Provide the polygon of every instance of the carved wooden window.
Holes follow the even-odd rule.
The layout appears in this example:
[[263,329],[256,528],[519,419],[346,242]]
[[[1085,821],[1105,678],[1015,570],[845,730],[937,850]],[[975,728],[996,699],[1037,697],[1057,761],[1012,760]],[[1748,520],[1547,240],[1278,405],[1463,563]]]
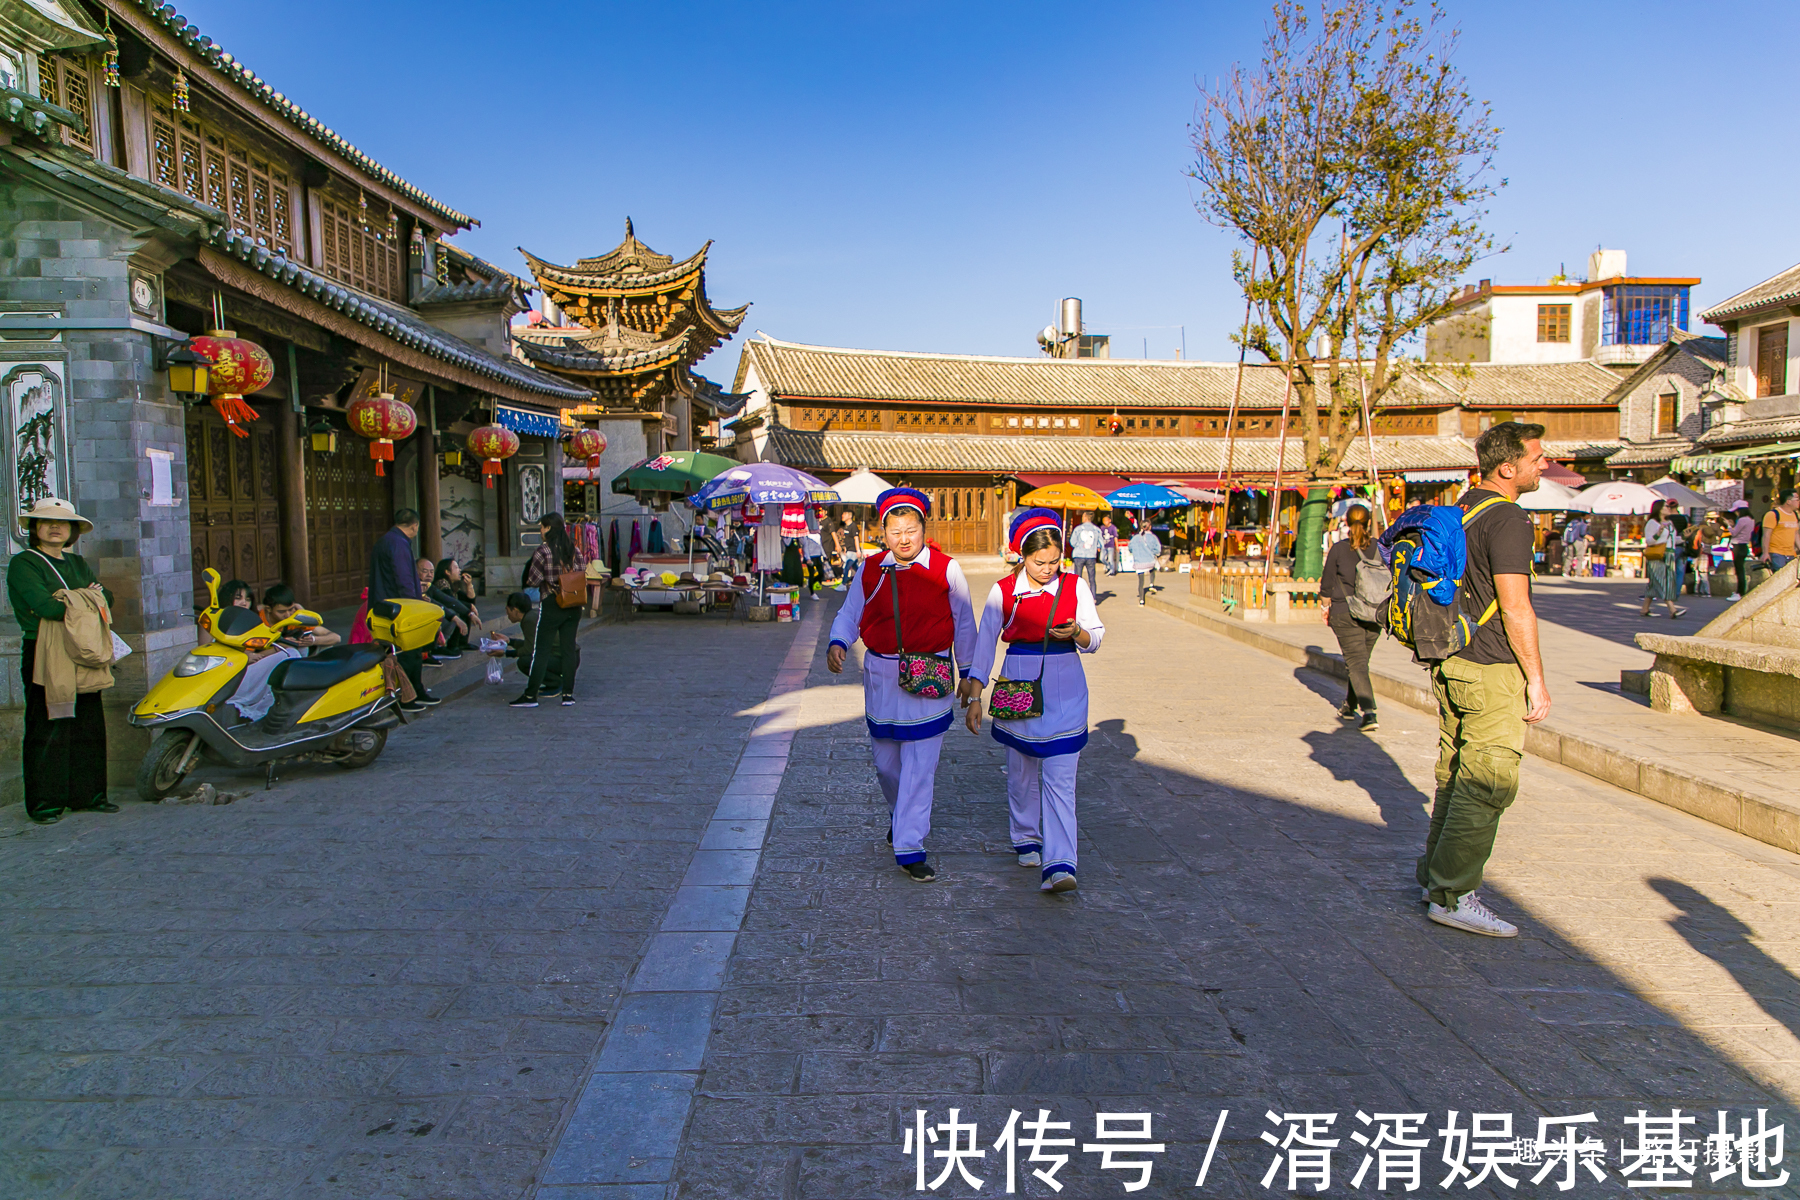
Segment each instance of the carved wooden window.
[[62,134],[65,144],[79,148],[91,155],[96,153],[94,138],[95,117],[91,59],[85,56],[51,56],[40,59],[40,95],[44,100],[68,109],[82,119],[83,129],[79,131],[65,127]]
[[1659,395],[1657,403],[1656,434],[1661,435],[1673,435],[1678,431],[1679,409],[1679,393]]
[[1757,330],[1757,358],[1756,377],[1758,398],[1787,394],[1788,326],[1784,323],[1762,327]]
[[152,104],[150,161],[153,181],[225,211],[232,231],[254,239],[280,255],[293,254],[290,210],[293,182],[282,166],[256,153],[188,113],[175,112],[167,103]]
[[389,238],[390,211],[384,206],[370,205],[366,221],[360,209],[342,201],[326,199],[321,203],[323,263],[326,275],[370,293],[396,302],[404,298],[398,237]]

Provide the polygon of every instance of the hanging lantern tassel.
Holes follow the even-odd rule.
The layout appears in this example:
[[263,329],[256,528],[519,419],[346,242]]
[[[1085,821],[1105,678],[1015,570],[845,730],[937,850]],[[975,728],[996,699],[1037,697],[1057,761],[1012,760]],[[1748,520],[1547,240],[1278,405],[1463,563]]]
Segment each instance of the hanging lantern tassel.
[[384,462],[394,461],[394,452],[392,439],[380,438],[372,441],[370,445],[371,458],[375,461],[375,472],[377,476],[385,476]]
[[172,103],[175,110],[185,113],[190,111],[189,85],[186,75],[178,65],[172,84]]
[[503,474],[503,461],[499,459],[484,459],[482,471],[486,488],[490,489],[494,488],[494,477]]
[[211,397],[212,405],[235,435],[241,438],[248,438],[248,431],[240,424],[257,420],[257,414],[246,402],[241,395],[227,393]]

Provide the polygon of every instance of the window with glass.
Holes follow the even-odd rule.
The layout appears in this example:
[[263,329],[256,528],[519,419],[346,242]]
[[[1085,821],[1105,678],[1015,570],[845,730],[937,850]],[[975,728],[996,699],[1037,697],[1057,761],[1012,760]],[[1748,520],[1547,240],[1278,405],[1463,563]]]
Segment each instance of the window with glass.
[[1668,341],[1676,330],[1686,331],[1688,318],[1688,288],[1684,286],[1640,285],[1624,285],[1605,289],[1603,309],[1602,345],[1656,345]]
[[1542,343],[1568,343],[1571,339],[1571,304],[1538,304],[1537,309],[1537,342]]

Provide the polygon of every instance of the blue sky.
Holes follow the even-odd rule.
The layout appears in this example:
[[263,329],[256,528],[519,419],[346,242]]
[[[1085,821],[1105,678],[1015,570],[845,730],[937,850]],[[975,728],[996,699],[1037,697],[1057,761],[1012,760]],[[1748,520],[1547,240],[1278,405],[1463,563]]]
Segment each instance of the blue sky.
[[[628,214],[647,243],[680,258],[714,238],[707,286],[716,305],[754,303],[745,327],[799,342],[911,350],[1030,355],[1060,296],[1082,296],[1090,329],[1115,335],[1115,356],[1171,357],[1185,338],[1188,358],[1226,359],[1243,304],[1228,274],[1233,239],[1198,218],[1185,172],[1197,81],[1256,58],[1267,6],[1261,3],[858,2],[621,3],[554,0],[507,6],[451,0],[309,0],[304,18],[267,0],[186,0],[180,10],[229,52],[392,170],[483,223],[457,243],[522,274],[516,245],[560,263],[613,248]],[[1503,128],[1500,174],[1509,179],[1488,224],[1510,251],[1471,272],[1503,283],[1542,280],[1564,264],[1577,274],[1596,245],[1627,249],[1633,275],[1700,275],[1694,311],[1800,260],[1800,230],[1783,202],[1800,173],[1780,116],[1746,127],[1733,114],[1782,111],[1800,5],[1743,2],[1701,22],[1693,6],[1644,0],[1449,2],[1465,33],[1458,61]],[[738,352],[725,345],[700,370],[729,384]]]

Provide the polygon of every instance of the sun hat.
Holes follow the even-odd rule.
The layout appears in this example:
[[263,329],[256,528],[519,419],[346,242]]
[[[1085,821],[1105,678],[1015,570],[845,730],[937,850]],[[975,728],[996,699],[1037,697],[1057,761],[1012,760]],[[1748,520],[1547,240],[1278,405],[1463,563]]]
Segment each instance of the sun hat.
[[54,497],[46,497],[39,500],[31,511],[20,515],[17,519],[19,530],[28,536],[30,531],[30,522],[37,520],[57,520],[66,521],[80,527],[76,532],[84,533],[93,529],[93,523],[77,513],[69,501]]

